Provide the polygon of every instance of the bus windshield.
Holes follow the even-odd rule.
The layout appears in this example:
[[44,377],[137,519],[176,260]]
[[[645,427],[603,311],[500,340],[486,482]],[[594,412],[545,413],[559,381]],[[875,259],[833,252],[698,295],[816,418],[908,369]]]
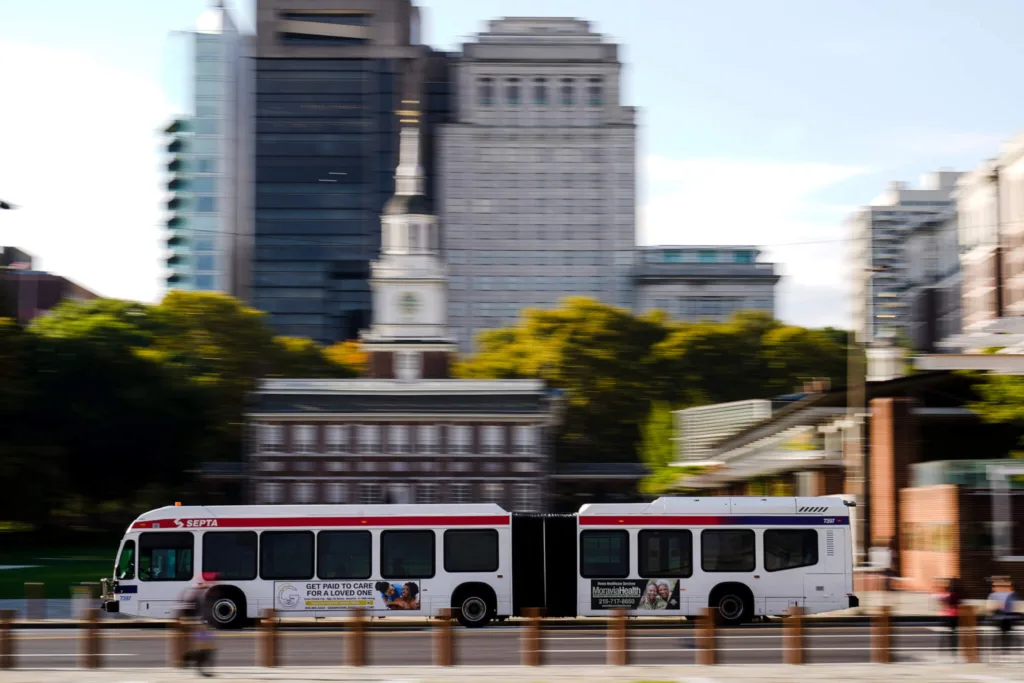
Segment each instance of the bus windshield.
[[115,578],[119,580],[128,580],[134,578],[135,568],[135,544],[134,540],[127,540],[122,547],[121,552],[115,565]]

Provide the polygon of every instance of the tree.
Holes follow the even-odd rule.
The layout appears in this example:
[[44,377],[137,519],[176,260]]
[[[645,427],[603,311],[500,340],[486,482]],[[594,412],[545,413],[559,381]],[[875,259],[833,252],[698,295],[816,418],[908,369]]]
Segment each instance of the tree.
[[324,350],[324,354],[330,362],[344,368],[351,374],[346,376],[360,377],[366,372],[368,365],[368,355],[357,341],[350,340],[333,344]]
[[651,346],[665,337],[666,329],[653,317],[634,317],[627,311],[581,297],[565,299],[558,310],[526,310],[515,328],[485,332],[478,337],[479,352],[454,368],[457,377],[538,378],[567,392],[566,415],[559,439],[560,456],[567,460],[618,461],[634,460],[640,426],[646,417],[655,383]]
[[338,362],[328,353],[329,349],[325,349],[308,338],[279,336],[274,338],[275,354],[271,375],[276,377],[297,378],[342,378],[358,376],[359,370],[350,365]]
[[640,490],[645,493],[657,494],[669,489],[675,483],[675,476],[670,465],[676,460],[673,417],[669,404],[661,401],[652,403],[649,415],[641,430],[642,441],[638,449],[640,458],[651,473],[640,483]]

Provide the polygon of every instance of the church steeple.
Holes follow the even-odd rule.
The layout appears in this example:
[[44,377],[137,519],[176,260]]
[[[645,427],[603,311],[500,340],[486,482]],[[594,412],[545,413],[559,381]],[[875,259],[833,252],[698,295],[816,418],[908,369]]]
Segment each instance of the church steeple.
[[396,185],[396,195],[402,195],[411,196],[424,194],[424,173],[420,161],[420,119],[419,102],[415,100],[402,100],[403,109],[396,112],[400,117],[400,137],[399,160],[395,175]]

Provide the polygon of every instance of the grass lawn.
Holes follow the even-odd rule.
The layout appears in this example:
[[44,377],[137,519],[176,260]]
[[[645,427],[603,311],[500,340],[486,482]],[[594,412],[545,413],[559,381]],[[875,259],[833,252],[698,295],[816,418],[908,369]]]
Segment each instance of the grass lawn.
[[[25,597],[24,583],[29,582],[40,582],[45,584],[45,597],[50,598],[66,599],[71,598],[71,587],[79,585],[83,582],[97,582],[102,578],[110,578],[117,546],[85,548],[61,547],[25,550],[4,548],[0,542],[0,599],[20,599]],[[25,568],[10,569],[2,568],[11,565],[33,565]]]

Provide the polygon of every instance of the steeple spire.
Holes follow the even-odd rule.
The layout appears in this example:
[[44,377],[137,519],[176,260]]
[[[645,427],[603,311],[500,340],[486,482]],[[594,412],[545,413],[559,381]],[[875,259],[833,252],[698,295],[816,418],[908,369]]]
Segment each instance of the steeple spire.
[[402,100],[403,109],[395,111],[400,117],[399,121],[401,126],[400,139],[399,160],[395,175],[396,185],[395,195],[424,195],[424,176],[423,169],[420,163],[420,138],[419,131],[420,113],[418,100]]

